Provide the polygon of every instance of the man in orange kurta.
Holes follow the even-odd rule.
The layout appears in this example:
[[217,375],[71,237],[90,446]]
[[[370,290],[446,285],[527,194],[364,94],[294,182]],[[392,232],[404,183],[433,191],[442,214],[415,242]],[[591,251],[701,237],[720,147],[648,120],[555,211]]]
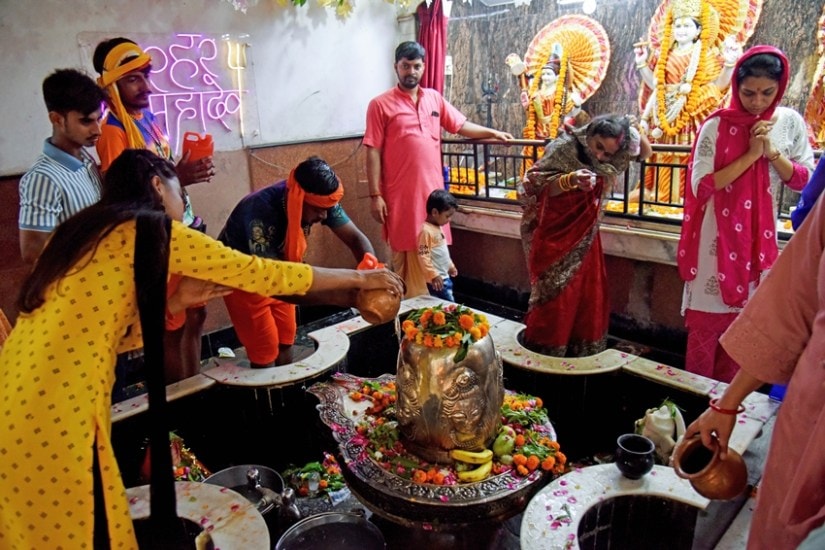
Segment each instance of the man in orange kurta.
[[[426,201],[432,191],[444,186],[441,152],[441,129],[470,138],[507,141],[513,139],[512,135],[468,122],[466,117],[446,101],[438,91],[420,87],[419,83],[424,73],[425,49],[416,42],[403,42],[395,51],[395,69],[399,85],[371,100],[368,108],[364,144],[367,148],[367,169],[372,215],[383,227],[383,234],[393,252],[393,269],[403,277],[407,287],[407,298],[428,293],[425,279],[418,264],[417,253],[417,234],[426,216]],[[442,228],[447,242],[452,243],[448,224]]]

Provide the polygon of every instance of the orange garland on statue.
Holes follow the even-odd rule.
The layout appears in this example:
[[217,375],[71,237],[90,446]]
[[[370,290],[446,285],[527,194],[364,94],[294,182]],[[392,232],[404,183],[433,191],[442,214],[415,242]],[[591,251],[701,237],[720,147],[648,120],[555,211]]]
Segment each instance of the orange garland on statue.
[[[658,125],[666,136],[676,136],[690,121],[691,113],[695,112],[701,93],[701,87],[693,85],[688,93],[687,102],[672,125],[667,119],[666,113],[665,90],[667,59],[673,44],[672,32],[673,20],[673,10],[668,10],[665,19],[663,36],[661,46],[662,55],[658,57],[654,73],[657,85],[656,94]],[[712,45],[707,41],[709,36],[714,36],[718,30],[714,24],[710,4],[706,0],[702,4],[701,19],[701,32],[698,40],[700,48],[708,48]],[[710,81],[707,71],[707,56],[701,52],[695,76],[701,83]]]

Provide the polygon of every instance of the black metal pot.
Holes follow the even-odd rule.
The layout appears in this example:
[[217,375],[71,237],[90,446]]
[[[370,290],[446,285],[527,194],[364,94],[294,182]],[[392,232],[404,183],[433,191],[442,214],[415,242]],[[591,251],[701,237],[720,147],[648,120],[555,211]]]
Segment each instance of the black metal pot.
[[351,513],[327,512],[301,520],[286,531],[276,544],[275,550],[385,550],[386,546],[384,538],[379,529],[361,514]]
[[217,472],[205,479],[203,482],[228,488],[240,494],[256,506],[259,512],[264,515],[280,504],[284,483],[282,478],[278,472],[265,466],[255,465],[236,465]]

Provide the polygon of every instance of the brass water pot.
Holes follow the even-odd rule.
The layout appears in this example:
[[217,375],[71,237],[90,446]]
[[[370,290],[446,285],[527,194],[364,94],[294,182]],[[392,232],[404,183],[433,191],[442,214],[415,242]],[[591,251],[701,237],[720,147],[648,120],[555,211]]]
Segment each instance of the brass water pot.
[[453,449],[480,450],[489,446],[496,435],[504,394],[502,361],[489,334],[469,345],[466,357],[458,362],[453,361],[458,348],[441,348],[427,347],[406,339],[402,341],[398,359],[396,380],[397,390],[396,416],[406,448],[416,455],[430,462],[450,463],[449,451]]
[[747,468],[740,454],[729,447],[725,459],[721,460],[719,444],[714,436],[712,450],[704,446],[698,434],[691,438],[683,441],[674,449],[672,461],[675,472],[679,477],[689,480],[694,489],[701,495],[713,500],[730,500],[742,493],[747,485],[748,477]]

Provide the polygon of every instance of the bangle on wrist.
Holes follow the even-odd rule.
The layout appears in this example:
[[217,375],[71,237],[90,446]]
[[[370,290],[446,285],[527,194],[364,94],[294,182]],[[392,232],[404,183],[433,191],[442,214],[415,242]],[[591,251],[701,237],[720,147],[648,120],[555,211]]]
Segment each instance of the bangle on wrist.
[[382,195],[379,191],[379,193],[370,193],[369,197],[371,198],[382,197]]
[[781,151],[777,151],[777,153],[767,159],[771,162],[777,161],[776,160],[782,155]]
[[717,398],[715,399],[711,399],[709,403],[709,407],[716,412],[721,413],[719,414],[735,415],[739,414],[745,411],[744,405],[740,404],[737,409],[726,409],[719,406],[718,403],[719,399]]
[[734,68],[736,64],[735,62],[733,63],[724,63],[724,68]]

